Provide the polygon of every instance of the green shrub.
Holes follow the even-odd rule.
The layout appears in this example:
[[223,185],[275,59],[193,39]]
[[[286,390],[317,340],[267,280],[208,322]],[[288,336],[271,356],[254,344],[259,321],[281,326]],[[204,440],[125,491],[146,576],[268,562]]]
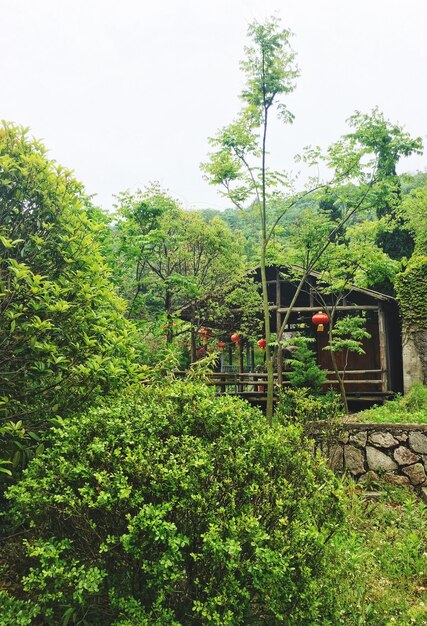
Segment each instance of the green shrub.
[[314,339],[300,336],[293,339],[290,345],[295,347],[292,357],[287,359],[287,363],[293,368],[289,371],[288,376],[291,386],[297,388],[308,388],[313,393],[319,393],[326,380],[326,373],[317,363],[314,351],[310,348],[309,344],[314,342]]
[[294,389],[290,388],[284,388],[279,397],[275,415],[279,422],[283,424],[296,423],[302,424],[311,421],[324,420],[328,420],[332,422],[338,417],[342,415],[342,407],[340,397],[332,391],[328,392],[321,396],[313,395],[309,389],[305,388]]
[[[23,625],[33,623],[31,614],[43,617],[45,624],[79,624],[129,626],[276,624],[310,625],[339,623],[335,617],[335,596],[329,585],[330,538],[342,521],[339,484],[320,457],[313,461],[299,425],[268,427],[264,415],[240,399],[229,397],[215,398],[211,388],[187,381],[149,387],[65,423],[51,432],[47,451],[31,460],[21,482],[8,490],[15,537],[3,543],[3,578],[6,582],[0,601],[4,616],[16,611]],[[24,543],[15,533],[24,531]]]

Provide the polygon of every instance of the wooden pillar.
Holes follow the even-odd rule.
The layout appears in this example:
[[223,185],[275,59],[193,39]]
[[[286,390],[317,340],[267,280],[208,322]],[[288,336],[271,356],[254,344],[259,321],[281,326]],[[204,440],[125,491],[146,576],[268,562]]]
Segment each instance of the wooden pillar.
[[246,367],[247,371],[250,371],[251,367],[251,363],[250,350],[251,347],[248,341],[246,344],[245,356],[246,358]]
[[197,353],[196,338],[196,334],[194,330],[194,329],[191,330],[190,341],[191,342],[190,349],[190,357],[191,363],[195,363],[197,359]]
[[[225,372],[225,367],[224,369],[225,361],[225,350],[222,350],[221,353],[220,357],[221,361],[220,371],[223,375]],[[226,388],[225,384],[221,384],[220,387],[220,391],[221,393],[225,393],[226,392]]]
[[[238,352],[239,365],[239,369],[238,374],[242,374],[244,370],[244,357],[243,340],[241,340],[237,346]],[[243,391],[243,386],[240,382],[240,377],[238,377],[238,391],[241,392]]]
[[381,375],[381,391],[385,392],[389,390],[389,371],[387,353],[387,343],[386,328],[384,312],[382,304],[380,304],[378,310],[378,323],[379,335],[380,369],[382,370]]

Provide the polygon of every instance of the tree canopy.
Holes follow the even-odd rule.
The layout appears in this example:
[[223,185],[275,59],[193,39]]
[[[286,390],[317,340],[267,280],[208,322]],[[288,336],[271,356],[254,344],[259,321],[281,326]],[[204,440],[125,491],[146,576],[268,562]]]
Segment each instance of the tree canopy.
[[98,224],[90,217],[90,204],[81,186],[70,172],[48,159],[44,145],[30,137],[27,130],[5,123],[0,129],[0,340],[2,348],[0,360],[0,414],[4,420],[20,420],[38,427],[55,415],[65,416],[83,407],[97,396],[122,385],[135,368],[136,329],[125,319],[125,304],[116,295],[109,279],[110,271],[101,255],[97,240]]

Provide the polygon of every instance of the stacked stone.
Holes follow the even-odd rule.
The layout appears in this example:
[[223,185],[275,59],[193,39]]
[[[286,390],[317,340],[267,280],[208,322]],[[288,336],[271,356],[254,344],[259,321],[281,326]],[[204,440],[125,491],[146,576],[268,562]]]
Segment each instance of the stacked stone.
[[[333,469],[340,472],[347,471],[358,480],[376,479],[380,477],[391,483],[414,487],[427,499],[427,425],[393,424],[346,424],[334,443],[329,442],[326,450],[324,445],[319,446],[329,455]],[[319,429],[314,435],[314,439],[320,441],[321,434]]]

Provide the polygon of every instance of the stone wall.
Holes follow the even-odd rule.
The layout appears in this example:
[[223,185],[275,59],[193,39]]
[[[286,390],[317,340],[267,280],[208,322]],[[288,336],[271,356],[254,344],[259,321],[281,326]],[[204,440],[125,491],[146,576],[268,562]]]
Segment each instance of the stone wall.
[[404,393],[407,394],[414,383],[420,383],[427,384],[427,330],[410,331],[404,328],[402,352],[403,358],[403,371]]
[[347,471],[357,480],[367,480],[382,477],[390,483],[412,486],[427,498],[427,425],[407,424],[378,424],[348,423],[335,430],[325,428],[320,422],[310,428],[310,435],[314,439],[316,447],[321,449],[330,459],[331,467],[336,471],[340,472]]

